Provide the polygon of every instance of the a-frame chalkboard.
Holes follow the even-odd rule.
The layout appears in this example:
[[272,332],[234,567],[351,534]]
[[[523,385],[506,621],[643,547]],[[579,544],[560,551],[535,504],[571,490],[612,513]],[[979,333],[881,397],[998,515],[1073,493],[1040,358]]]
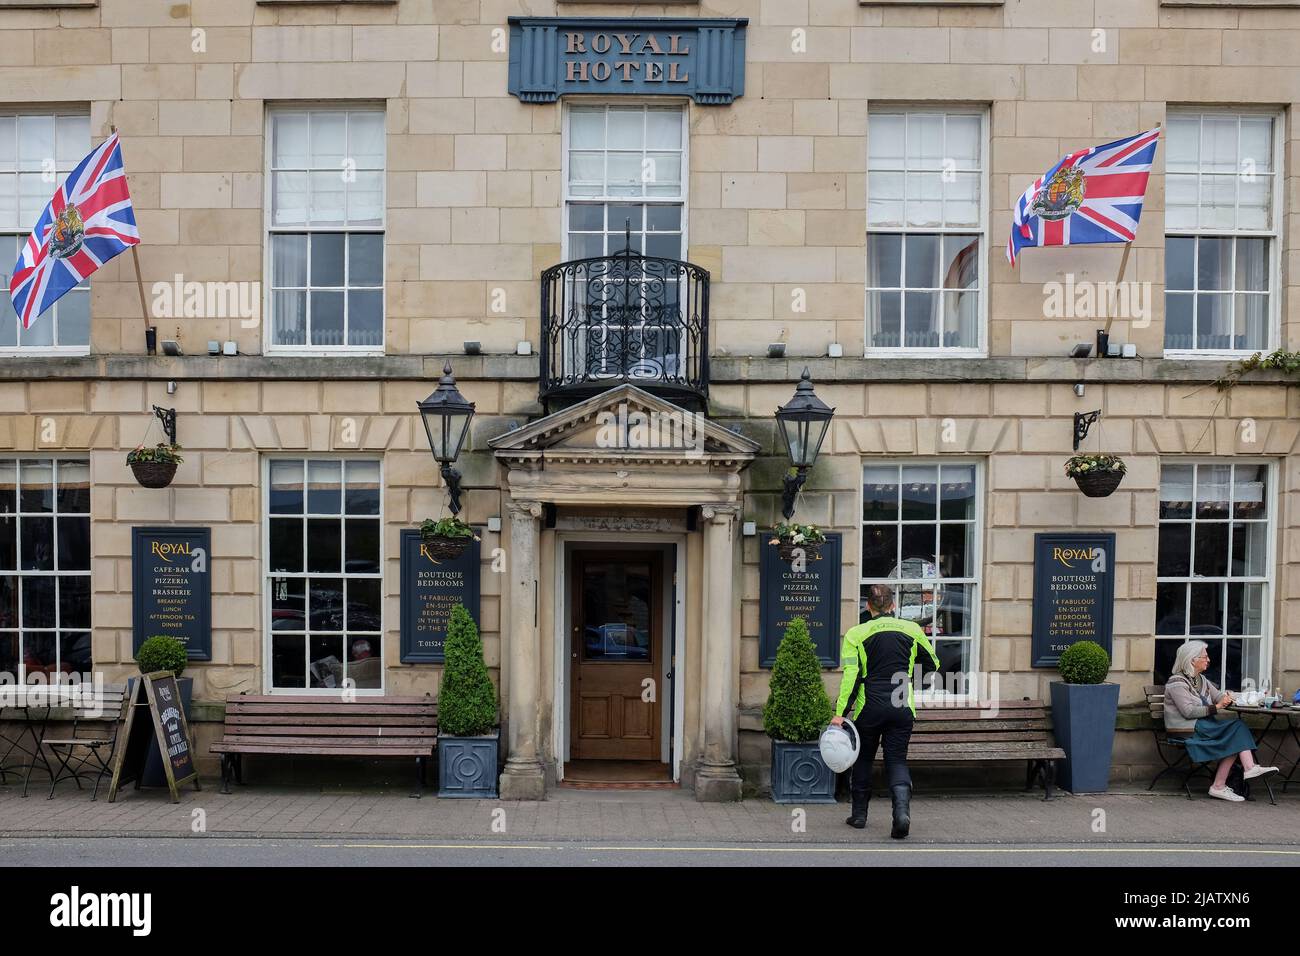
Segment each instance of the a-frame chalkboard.
[[[114,803],[120,784],[135,781],[138,788],[148,754],[151,736],[156,739],[173,804],[179,802],[178,787],[193,780],[196,791],[201,790],[198,774],[193,762],[192,743],[174,673],[167,671],[159,671],[146,675],[133,683],[124,725],[118,735],[108,800]],[[148,711],[150,720],[138,712],[143,709]]]

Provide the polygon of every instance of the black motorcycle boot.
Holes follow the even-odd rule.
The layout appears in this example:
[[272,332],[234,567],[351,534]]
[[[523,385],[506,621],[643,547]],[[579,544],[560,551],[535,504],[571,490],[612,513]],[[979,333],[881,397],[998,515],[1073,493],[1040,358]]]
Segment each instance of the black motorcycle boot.
[[845,820],[846,824],[858,829],[864,829],[867,821],[868,804],[870,796],[869,792],[863,794],[851,793],[852,805],[851,815]]
[[891,787],[893,817],[890,837],[897,839],[907,838],[910,830],[910,803],[911,787],[906,784],[899,784]]

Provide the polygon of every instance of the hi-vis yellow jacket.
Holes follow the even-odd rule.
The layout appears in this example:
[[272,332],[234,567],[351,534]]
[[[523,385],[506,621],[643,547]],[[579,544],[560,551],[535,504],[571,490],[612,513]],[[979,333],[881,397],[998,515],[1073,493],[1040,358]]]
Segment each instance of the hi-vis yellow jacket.
[[[844,636],[841,651],[842,678],[835,713],[843,716],[853,694],[853,708],[850,715],[854,720],[859,716],[867,700],[868,683],[872,684],[872,694],[888,696],[895,688],[895,675],[906,672],[907,676],[909,709],[915,714],[912,681],[918,649],[923,647],[937,669],[940,665],[935,650],[921,628],[913,622],[885,615],[851,628]],[[876,640],[877,635],[895,635]],[[874,670],[869,673],[868,664],[874,664]],[[899,640],[899,635],[910,640]]]

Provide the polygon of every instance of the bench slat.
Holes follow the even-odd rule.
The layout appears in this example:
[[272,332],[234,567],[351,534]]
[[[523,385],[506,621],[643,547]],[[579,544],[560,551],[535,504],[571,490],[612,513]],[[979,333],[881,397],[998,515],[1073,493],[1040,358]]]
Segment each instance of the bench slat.
[[1044,748],[1036,751],[991,751],[975,754],[964,752],[938,752],[912,756],[909,752],[909,761],[914,759],[918,762],[967,761],[992,761],[996,760],[1013,761],[1022,761],[1030,759],[1065,759],[1064,751],[1057,748]]
[[224,730],[224,737],[239,736],[304,736],[337,737],[386,738],[391,736],[418,737],[437,737],[437,728],[434,723],[419,725],[407,725],[372,727],[344,726],[325,726],[293,724],[265,726],[247,725],[228,725]]
[[244,754],[296,755],[305,756],[390,757],[408,757],[431,756],[435,749],[427,743],[418,747],[410,746],[388,748],[368,747],[338,747],[329,745],[306,747],[296,747],[289,751],[277,746],[267,746],[256,743],[239,744],[238,746],[222,746],[219,741],[210,748],[215,753],[226,752]]
[[436,708],[432,705],[400,705],[392,706],[356,703],[352,704],[333,703],[312,705],[306,704],[277,705],[263,704],[228,704],[226,709],[228,714],[273,715],[297,715],[301,716],[316,715],[362,716],[368,715],[411,716],[436,715]]
[[930,744],[920,743],[909,747],[909,757],[913,754],[921,755],[944,752],[968,752],[972,753],[983,752],[1022,751],[1048,749],[1055,749],[1045,740],[1039,741],[992,741],[988,742],[972,741],[960,741]]
[[382,749],[408,747],[419,747],[432,748],[435,738],[426,738],[410,736],[378,737],[343,737],[321,738],[307,736],[289,735],[274,737],[247,737],[240,735],[229,735],[222,738],[222,743],[232,746],[252,745],[257,746],[271,746],[294,749],[320,747],[343,748]]
[[937,720],[929,722],[924,726],[918,721],[913,730],[914,740],[917,734],[923,735],[930,732],[949,731],[968,731],[980,728],[991,731],[1008,730],[1048,730],[1051,726],[1050,721],[1044,718],[1037,719],[994,719],[973,721],[951,720]]
[[911,746],[934,743],[956,741],[1046,741],[1050,738],[1046,731],[1001,731],[983,732],[962,730],[962,731],[931,732],[920,736],[914,735],[911,739]]
[[416,725],[433,727],[437,725],[436,716],[431,714],[415,715],[370,716],[324,715],[228,715],[225,719],[225,725],[244,726],[256,726],[301,725],[308,722],[316,726],[348,726],[367,727]]

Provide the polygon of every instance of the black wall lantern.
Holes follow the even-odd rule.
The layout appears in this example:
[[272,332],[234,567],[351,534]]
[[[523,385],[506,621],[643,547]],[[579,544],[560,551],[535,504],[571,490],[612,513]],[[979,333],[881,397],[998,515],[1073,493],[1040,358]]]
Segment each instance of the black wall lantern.
[[817,458],[835,410],[828,406],[815,395],[809,369],[805,368],[791,400],[776,410],[775,417],[795,474],[787,474],[783,480],[783,514],[786,519],[793,517],[796,498]]
[[454,516],[460,512],[460,473],[452,467],[462,450],[476,406],[464,398],[456,387],[450,362],[444,365],[444,373],[435,391],[425,400],[417,403],[434,457],[440,465],[440,473],[448,489],[450,510]]

